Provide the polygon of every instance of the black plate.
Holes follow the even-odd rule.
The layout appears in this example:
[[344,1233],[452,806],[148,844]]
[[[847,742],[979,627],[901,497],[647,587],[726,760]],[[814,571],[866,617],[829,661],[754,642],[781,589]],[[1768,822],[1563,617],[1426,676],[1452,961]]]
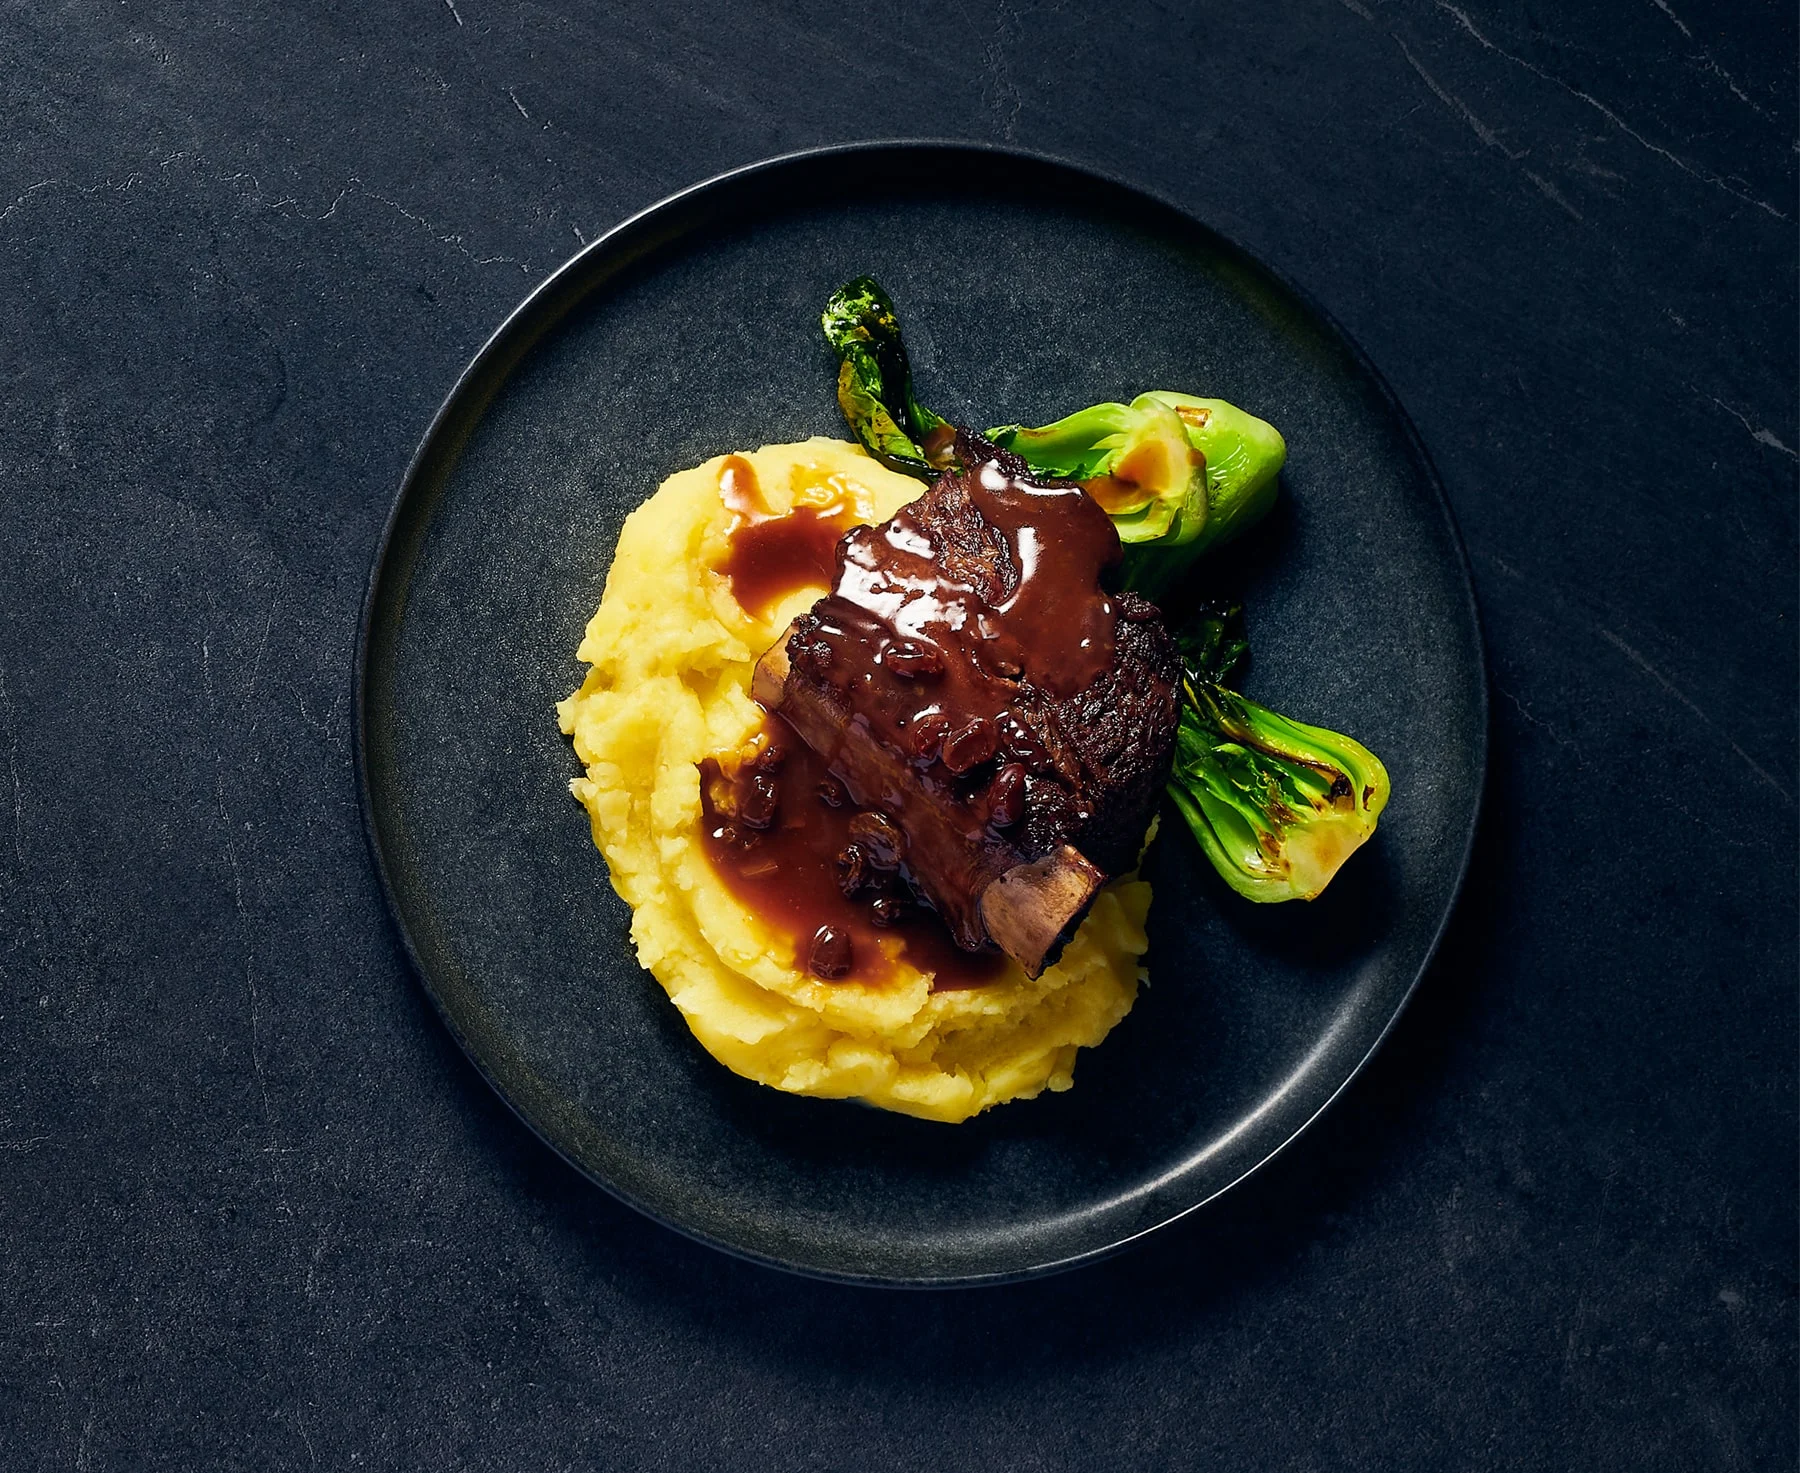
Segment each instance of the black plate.
[[[1063,164],[971,146],[882,144],[783,158],[700,185],[629,221],[584,251],[530,296],[478,355],[439,413],[404,480],[366,603],[359,672],[360,761],[369,834],[391,903],[424,985],[478,1069],[532,1128],[587,1176],[662,1222],[750,1258],[832,1278],[910,1284],[966,1283],[1039,1274],[1103,1254],[1224,1192],[1293,1138],[1348,1082],[1388,1030],[1432,953],[1462,879],[1482,786],[1486,725],[1483,659],[1465,558],[1438,482],[1406,417],[1366,360],[1312,305],[1238,249],[1168,206]],[[1253,907],[1230,894],[1173,824],[1154,851],[1149,988],[1103,1047],[1082,1054],[1072,1093],[1009,1105],[956,1128],[780,1093],[734,1077],[702,1051],[628,946],[628,917],[565,783],[579,769],[551,709],[582,677],[572,654],[601,591],[622,519],[669,473],[731,449],[842,431],[817,315],[830,289],[862,271],[881,278],[901,306],[925,402],[963,422],[1044,421],[1089,403],[1164,386],[1228,398],[1276,423],[1291,447],[1282,508],[1233,561],[1247,584],[1255,662],[1247,690],[1292,715],[1354,733],[1387,761],[1394,793],[1376,839],[1312,906]]]

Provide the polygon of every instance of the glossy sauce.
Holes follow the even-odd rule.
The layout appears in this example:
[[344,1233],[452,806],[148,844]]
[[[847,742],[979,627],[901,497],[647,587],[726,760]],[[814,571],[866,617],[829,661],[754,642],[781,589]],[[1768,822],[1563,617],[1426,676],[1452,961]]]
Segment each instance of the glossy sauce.
[[[988,883],[1026,858],[1010,838],[1032,780],[1064,780],[1015,708],[1027,685],[1065,700],[1090,686],[1113,663],[1117,610],[1100,577],[1122,555],[1118,536],[1103,509],[1080,486],[1036,484],[992,458],[962,474],[963,491],[980,520],[952,515],[936,521],[907,506],[881,527],[856,528],[844,540],[833,594],[814,606],[815,628],[787,649],[801,680],[829,690],[829,700],[808,696],[793,714],[860,804],[887,813],[906,835],[913,864],[953,933],[970,948],[987,936],[978,905]],[[941,536],[974,545],[939,547]]]
[[837,546],[854,520],[842,511],[826,515],[808,508],[798,508],[785,516],[741,524],[731,536],[729,555],[719,570],[728,578],[734,598],[746,612],[756,619],[767,619],[782,598],[802,587],[830,585]]
[[[1107,515],[1083,489],[1070,485],[1043,487],[1009,476],[992,460],[969,474],[968,495],[1005,547],[996,572],[978,564],[954,572],[909,507],[881,527],[857,528],[844,542],[844,562],[831,595],[818,608],[832,652],[833,684],[851,692],[851,707],[899,751],[903,724],[931,707],[943,710],[957,727],[975,716],[998,720],[1023,679],[1060,697],[1072,696],[1090,685],[1112,663],[1116,611],[1099,575],[1120,557],[1120,543]],[[904,662],[922,652],[928,673]],[[927,688],[933,699],[923,708],[919,696]]]
[[831,586],[837,545],[857,520],[854,510],[836,498],[819,507],[799,506],[779,515],[768,506],[749,461],[738,455],[727,456],[720,472],[720,498],[736,515],[725,561],[717,570],[727,576],[734,599],[752,618],[767,619],[781,599],[801,588]]
[[[903,866],[883,870],[867,863],[866,846],[856,875],[839,860],[853,845],[852,825],[859,817],[842,784],[779,715],[771,715],[753,740],[751,754],[729,773],[713,758],[701,764],[703,849],[728,890],[766,923],[793,939],[795,966],[829,980],[875,984],[893,977],[895,956],[933,977],[933,991],[982,985],[1001,976],[1006,959],[994,950],[972,953],[960,949],[935,913],[918,903]],[[721,571],[739,605],[755,618],[766,618],[783,598],[803,588],[829,588],[834,580],[836,551],[846,531],[859,523],[855,510],[826,486],[806,488],[819,506],[798,506],[783,515],[770,508],[749,461],[733,454],[720,466],[720,498],[736,516]]]
[[[915,901],[903,869],[883,870],[865,864],[853,895],[844,893],[848,877],[838,858],[851,846],[858,810],[843,797],[835,807],[819,796],[822,788],[842,796],[844,788],[780,716],[770,715],[754,741],[755,752],[728,774],[714,758],[701,765],[703,845],[708,859],[728,890],[768,925],[794,939],[794,966],[831,980],[878,984],[894,977],[894,956],[933,976],[933,991],[982,985],[1001,976],[1006,959],[997,952],[970,953],[959,949],[936,915]],[[813,965],[824,950],[827,974]],[[828,930],[840,939],[820,942],[820,932]]]
[[928,432],[919,444],[926,460],[930,465],[939,469],[947,468],[954,460],[955,427],[943,422]]

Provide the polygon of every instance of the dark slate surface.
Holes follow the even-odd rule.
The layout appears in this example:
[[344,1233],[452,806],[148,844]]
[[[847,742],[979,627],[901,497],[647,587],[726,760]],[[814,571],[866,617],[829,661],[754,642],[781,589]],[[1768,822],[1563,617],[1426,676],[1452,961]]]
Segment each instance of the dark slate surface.
[[[12,819],[0,856],[0,1461],[9,1468],[862,1466],[1751,1469],[1795,1463],[1795,36],[1791,7],[1341,1],[1237,7],[891,4],[864,11],[421,1],[247,18],[239,6],[9,5],[0,38],[9,120],[0,149],[0,549],[0,725]],[[1333,310],[1393,382],[1436,455],[1468,540],[1489,636],[1495,695],[1490,812],[1451,942],[1389,1047],[1321,1128],[1230,1202],[1113,1262],[1043,1284],[964,1294],[893,1294],[817,1285],[731,1261],[634,1217],[560,1166],[476,1080],[405,970],[362,844],[349,747],[349,669],[358,603],[385,509],[412,447],[462,362],[532,283],[615,219],[702,175],[794,146],[896,133],[1014,141],[1131,177],[1235,236]]]

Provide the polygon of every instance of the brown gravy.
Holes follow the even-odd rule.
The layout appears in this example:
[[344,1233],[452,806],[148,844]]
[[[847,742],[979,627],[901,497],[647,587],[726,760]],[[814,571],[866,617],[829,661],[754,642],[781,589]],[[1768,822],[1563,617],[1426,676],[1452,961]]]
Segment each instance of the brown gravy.
[[[859,817],[841,783],[780,716],[770,715],[753,741],[754,753],[732,773],[710,758],[701,767],[703,845],[710,863],[729,891],[763,920],[793,938],[795,967],[832,981],[885,982],[895,974],[890,951],[933,978],[933,991],[978,986],[998,978],[1005,958],[994,950],[972,953],[959,948],[934,912],[918,904],[902,870],[863,865],[851,876],[838,860],[853,843],[851,825]],[[830,587],[835,578],[837,545],[858,521],[852,508],[837,503],[776,514],[763,496],[751,463],[733,454],[720,466],[720,498],[737,516],[721,567],[737,603],[755,618],[766,618],[783,597],[803,587]]]
[[[920,710],[922,685],[957,726],[977,716],[998,720],[1023,679],[1062,697],[1086,689],[1112,661],[1116,613],[1100,575],[1121,556],[1120,542],[1107,515],[1084,489],[1070,484],[1044,486],[1008,475],[996,459],[969,471],[967,495],[1005,548],[997,568],[972,559],[960,575],[948,566],[952,555],[906,506],[882,527],[858,528],[849,536],[831,596],[819,608],[833,652],[834,683],[851,692],[852,709],[867,717],[879,737],[903,751],[902,729]],[[927,650],[930,674],[889,664],[891,652]]]
[[795,715],[859,804],[885,813],[904,833],[910,861],[955,938],[972,949],[988,939],[979,904],[987,886],[1012,867],[1036,858],[1014,843],[1027,792],[1070,781],[1021,715],[1044,693],[1065,700],[1087,689],[1114,661],[1118,609],[1102,578],[1121,556],[1120,540],[1104,510],[1078,485],[1031,480],[1010,458],[992,456],[938,482],[928,499],[910,504],[881,526],[855,528],[841,543],[832,594],[815,605],[800,636],[787,645],[794,675],[809,692]]
[[797,506],[785,514],[776,514],[763,496],[752,465],[741,455],[726,456],[720,471],[720,498],[737,517],[729,538],[727,559],[717,570],[727,577],[734,598],[753,618],[766,619],[784,596],[808,586],[829,587],[834,575],[836,546],[857,520],[853,510],[837,501],[821,507]]
[[831,584],[837,545],[855,520],[848,512],[821,513],[809,508],[797,508],[785,516],[743,523],[731,534],[729,555],[720,570],[728,578],[734,599],[753,617],[765,620],[783,597],[803,587]]
[[[1006,961],[998,952],[969,953],[958,948],[936,914],[916,903],[902,873],[867,867],[854,896],[845,894],[846,877],[837,859],[852,842],[851,825],[859,814],[822,762],[778,715],[768,716],[755,740],[755,754],[730,774],[709,758],[701,767],[702,839],[709,862],[731,893],[768,924],[794,939],[794,966],[831,980],[878,984],[895,975],[890,949],[919,971],[933,974],[933,991],[976,986],[998,979]],[[820,796],[822,788],[840,800],[835,807]]]

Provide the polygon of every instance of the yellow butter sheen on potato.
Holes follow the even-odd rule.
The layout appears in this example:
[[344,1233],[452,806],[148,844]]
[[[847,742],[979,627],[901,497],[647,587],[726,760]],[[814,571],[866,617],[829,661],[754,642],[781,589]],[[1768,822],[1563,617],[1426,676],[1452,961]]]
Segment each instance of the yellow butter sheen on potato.
[[[716,875],[702,845],[700,763],[742,746],[764,719],[748,690],[755,661],[792,619],[827,591],[823,586],[795,591],[757,620],[740,608],[722,574],[734,517],[720,496],[721,458],[672,476],[625,521],[599,610],[588,623],[577,657],[591,667],[579,690],[558,705],[558,717],[587,773],[570,786],[585,807],[617,891],[633,908],[632,936],[640,961],[666,990],[703,1047],[740,1075],[794,1093],[849,1099],[934,1120],[959,1122],[994,1104],[1070,1087],[1077,1049],[1098,1044],[1131,1007],[1140,980],[1150,886],[1133,876],[1108,885],[1057,963],[1032,981],[1013,963],[988,985],[932,992],[930,976],[902,963],[880,984],[822,981],[795,963],[794,940],[747,910]],[[918,482],[886,469],[853,444],[817,438],[744,453],[772,511],[833,499],[867,522],[880,522],[922,491]]]

